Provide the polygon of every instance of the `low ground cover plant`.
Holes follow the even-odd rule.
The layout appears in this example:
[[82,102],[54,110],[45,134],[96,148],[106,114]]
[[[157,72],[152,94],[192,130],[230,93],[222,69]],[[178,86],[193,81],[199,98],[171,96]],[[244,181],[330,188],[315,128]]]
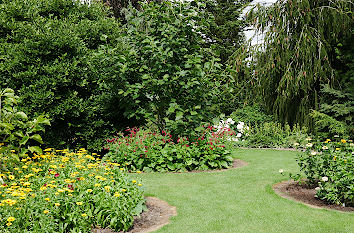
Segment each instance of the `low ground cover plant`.
[[182,137],[173,142],[172,135],[165,131],[159,132],[143,128],[137,128],[127,129],[127,135],[120,133],[117,137],[107,140],[106,149],[110,149],[107,157],[114,161],[125,165],[129,170],[136,171],[136,170],[149,172],[154,171],[164,172],[165,171],[180,171],[203,170],[226,168],[230,166],[233,160],[230,155],[230,151],[226,148],[222,141],[222,135],[215,130],[212,126],[206,126],[200,136],[193,139],[186,137]]
[[[352,140],[338,139],[333,141],[329,139],[323,142],[310,142],[307,144],[307,148],[305,152],[299,154],[297,160],[300,168],[304,173],[308,183],[311,185],[317,186],[316,188],[317,192],[316,196],[330,203],[338,204],[346,206],[354,206],[354,145]],[[296,179],[301,179],[299,174],[295,176],[290,176]]]
[[[88,154],[84,148],[76,152],[71,152],[67,150],[58,150],[46,149],[44,154],[23,158],[21,164],[8,167],[7,172],[1,173],[0,198],[0,232],[90,232],[95,225],[104,228],[108,227],[116,231],[129,229],[133,221],[133,216],[139,214],[142,210],[144,202],[140,181],[128,178],[119,164],[107,161],[103,164],[100,159],[93,154]],[[6,165],[6,157],[1,157]]]

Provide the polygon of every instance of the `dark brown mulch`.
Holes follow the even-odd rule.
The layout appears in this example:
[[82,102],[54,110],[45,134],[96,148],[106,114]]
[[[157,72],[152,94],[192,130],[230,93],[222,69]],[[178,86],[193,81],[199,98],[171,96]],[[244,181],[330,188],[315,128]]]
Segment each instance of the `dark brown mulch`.
[[[177,215],[176,207],[171,206],[166,202],[154,197],[146,197],[146,202],[147,210],[142,213],[139,217],[135,217],[133,227],[126,233],[146,233],[158,230],[165,225],[169,223],[169,218]],[[92,233],[117,233],[109,229],[93,229]],[[122,231],[118,233],[124,233]]]
[[354,207],[346,207],[339,205],[329,204],[324,201],[319,199],[315,197],[316,191],[314,187],[310,187],[303,182],[300,185],[299,182],[291,181],[286,181],[273,185],[273,187],[274,191],[279,195],[285,198],[297,201],[314,208],[322,208],[335,210],[347,212],[351,212],[354,211]]

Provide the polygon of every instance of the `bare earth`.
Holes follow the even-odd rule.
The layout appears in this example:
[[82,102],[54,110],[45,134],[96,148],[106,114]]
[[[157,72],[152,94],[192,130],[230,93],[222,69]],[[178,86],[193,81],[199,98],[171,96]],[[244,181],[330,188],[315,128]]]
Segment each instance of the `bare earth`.
[[273,188],[276,193],[281,196],[288,199],[300,202],[308,206],[315,208],[322,208],[336,210],[346,212],[350,212],[354,211],[354,207],[344,207],[340,205],[337,205],[329,204],[322,200],[318,199],[315,197],[316,191],[314,187],[310,187],[304,184],[305,183],[299,184],[298,182],[292,181],[286,181],[276,184],[273,185]]

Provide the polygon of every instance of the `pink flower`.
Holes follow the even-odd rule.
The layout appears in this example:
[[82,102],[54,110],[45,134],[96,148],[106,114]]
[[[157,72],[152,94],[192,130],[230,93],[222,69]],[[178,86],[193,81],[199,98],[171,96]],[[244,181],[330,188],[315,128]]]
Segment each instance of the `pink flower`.
[[57,173],[56,172],[55,177],[59,177],[59,173]]

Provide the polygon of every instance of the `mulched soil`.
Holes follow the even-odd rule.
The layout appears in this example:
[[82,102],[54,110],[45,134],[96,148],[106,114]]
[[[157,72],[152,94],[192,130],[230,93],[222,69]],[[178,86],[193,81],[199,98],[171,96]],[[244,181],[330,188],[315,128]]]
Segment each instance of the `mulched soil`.
[[285,181],[274,185],[273,184],[273,188],[276,193],[281,196],[288,199],[297,201],[314,208],[322,208],[335,210],[347,212],[351,212],[354,211],[354,207],[344,207],[340,205],[335,205],[326,203],[326,202],[315,197],[316,192],[315,187],[310,187],[303,182],[300,185],[299,182],[291,181]]
[[[154,197],[146,197],[146,202],[147,210],[142,213],[139,217],[135,217],[133,227],[127,233],[146,233],[158,230],[165,225],[169,223],[169,218],[177,215],[176,207],[171,206],[166,202]],[[117,233],[109,229],[93,229],[92,233]],[[123,231],[119,232],[119,233],[123,233]]]

